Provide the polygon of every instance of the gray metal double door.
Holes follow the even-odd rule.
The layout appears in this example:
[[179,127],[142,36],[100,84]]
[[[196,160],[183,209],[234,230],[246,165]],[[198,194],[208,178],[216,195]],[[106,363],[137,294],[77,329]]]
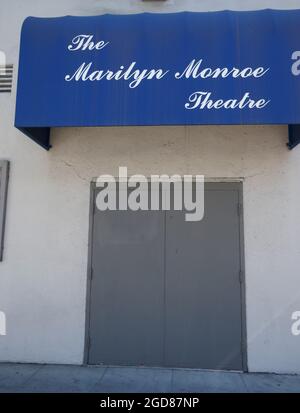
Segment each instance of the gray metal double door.
[[88,351],[88,363],[93,364],[161,366],[240,370],[245,369],[243,349],[243,292],[241,282],[241,222],[239,214],[240,196],[240,184],[205,184],[205,213],[203,221],[187,222],[183,211],[111,211],[101,212],[95,208],[93,213],[91,239],[92,243],[91,262],[93,276],[90,285],[88,329],[89,342]]

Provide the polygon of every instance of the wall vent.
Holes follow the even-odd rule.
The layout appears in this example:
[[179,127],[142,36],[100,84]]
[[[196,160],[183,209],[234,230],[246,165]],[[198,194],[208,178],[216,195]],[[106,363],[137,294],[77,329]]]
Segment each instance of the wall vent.
[[13,69],[13,64],[8,64],[6,65],[0,65],[0,93],[10,93],[12,89]]

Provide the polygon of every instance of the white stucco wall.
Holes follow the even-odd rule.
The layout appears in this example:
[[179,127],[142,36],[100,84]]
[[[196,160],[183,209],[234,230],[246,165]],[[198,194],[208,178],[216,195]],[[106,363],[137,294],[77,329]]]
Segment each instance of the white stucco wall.
[[5,312],[7,320],[7,336],[0,336],[0,361],[50,362],[55,363],[82,363],[84,343],[87,263],[89,200],[89,184],[92,178],[102,173],[116,174],[119,165],[129,166],[129,173],[199,173],[211,178],[244,178],[245,245],[248,353],[249,371],[300,372],[300,337],[291,335],[291,312],[300,309],[300,211],[300,146],[292,151],[286,150],[287,128],[283,126],[162,127],[86,128],[52,129],[52,148],[48,153],[13,128],[20,26],[27,15],[44,16],[101,14],[105,12],[122,13],[152,11],[202,10],[276,8],[300,8],[300,0],[270,1],[223,1],[173,0],[153,4],[135,0],[61,0],[45,1],[0,0],[0,49],[6,52],[9,63],[15,63],[15,72],[13,93],[0,95],[0,158],[11,160],[5,240],[4,260],[0,264],[0,310]]

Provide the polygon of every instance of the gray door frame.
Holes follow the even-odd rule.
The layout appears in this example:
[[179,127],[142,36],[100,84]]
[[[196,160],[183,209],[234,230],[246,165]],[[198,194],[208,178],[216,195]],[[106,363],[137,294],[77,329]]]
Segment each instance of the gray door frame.
[[[231,190],[233,189],[238,191],[238,204],[239,226],[240,263],[240,270],[241,268],[240,279],[241,307],[241,327],[242,335],[241,339],[242,351],[242,364],[243,372],[248,372],[247,339],[246,310],[246,291],[245,268],[244,235],[244,219],[243,196],[243,181],[229,180],[215,180],[213,181],[205,181],[205,190]],[[87,277],[86,294],[85,334],[84,345],[83,364],[88,366],[90,342],[90,319],[91,303],[92,271],[93,239],[94,217],[96,185],[96,180],[93,180],[90,184],[90,195],[89,218],[88,251]]]

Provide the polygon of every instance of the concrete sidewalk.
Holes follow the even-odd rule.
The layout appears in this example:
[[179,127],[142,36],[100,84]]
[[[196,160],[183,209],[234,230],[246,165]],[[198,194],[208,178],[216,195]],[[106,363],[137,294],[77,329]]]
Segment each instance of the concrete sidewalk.
[[205,392],[300,392],[300,376],[294,375],[252,374],[229,372],[215,372],[198,370],[133,367],[77,366],[20,364],[0,363],[0,393],[13,392],[93,392],[107,393],[120,392],[124,393],[129,392],[193,392],[197,393]]

